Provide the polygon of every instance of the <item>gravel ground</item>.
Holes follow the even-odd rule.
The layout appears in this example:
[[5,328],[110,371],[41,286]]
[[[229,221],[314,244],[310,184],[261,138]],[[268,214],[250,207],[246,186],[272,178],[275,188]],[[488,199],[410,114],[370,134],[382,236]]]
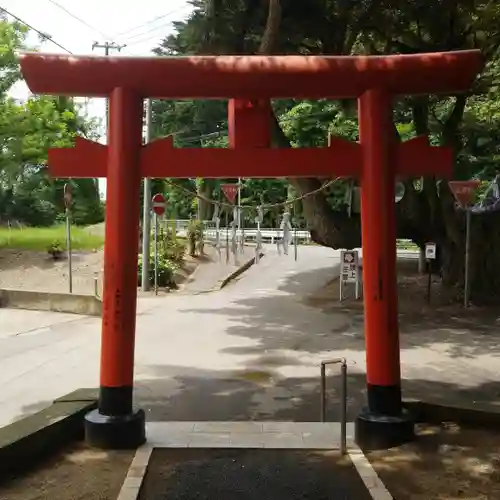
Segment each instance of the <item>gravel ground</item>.
[[140,495],[138,500],[241,500],[372,500],[350,460],[341,458],[337,452],[316,452],[292,450],[244,450],[158,449],[153,452]]

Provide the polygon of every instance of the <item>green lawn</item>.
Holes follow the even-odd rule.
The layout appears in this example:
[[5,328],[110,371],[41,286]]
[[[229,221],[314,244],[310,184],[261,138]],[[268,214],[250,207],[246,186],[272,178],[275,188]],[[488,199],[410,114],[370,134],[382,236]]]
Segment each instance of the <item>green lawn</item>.
[[[65,225],[60,225],[44,228],[27,228],[19,229],[0,227],[0,249],[7,248],[23,250],[46,251],[54,242],[59,242],[62,247],[66,249],[66,230]],[[104,237],[98,234],[93,234],[84,228],[72,226],[71,231],[72,250],[89,250],[98,249],[102,247],[104,243]]]

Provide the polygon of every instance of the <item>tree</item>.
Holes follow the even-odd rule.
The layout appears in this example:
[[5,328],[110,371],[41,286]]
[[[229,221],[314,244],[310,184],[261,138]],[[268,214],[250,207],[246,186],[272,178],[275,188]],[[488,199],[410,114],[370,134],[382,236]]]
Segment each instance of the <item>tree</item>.
[[[497,150],[498,100],[495,94],[499,71],[499,34],[500,7],[493,2],[474,0],[361,0],[348,2],[343,0],[313,0],[309,2],[296,2],[292,0],[269,0],[265,2],[251,0],[194,2],[194,13],[187,21],[176,25],[177,33],[167,38],[157,51],[172,54],[215,53],[382,54],[481,48],[489,65],[470,94],[443,98],[432,96],[402,99],[394,104],[395,129],[406,137],[429,132],[432,143],[453,145],[456,157],[456,178],[468,178],[473,175],[486,180],[494,174]],[[421,246],[427,241],[436,241],[440,249],[440,267],[445,284],[452,288],[463,283],[464,215],[455,206],[447,184],[433,178],[417,181],[411,180],[406,183],[406,194],[398,208],[398,233],[400,238],[410,238]],[[357,133],[356,106],[353,102],[329,103],[274,102],[275,118],[273,122],[273,141],[280,147],[317,145],[326,140],[326,131],[331,130],[354,139]],[[333,248],[352,248],[360,245],[359,216],[349,216],[342,201],[344,192],[316,194],[303,200],[303,211],[314,241]],[[491,250],[500,240],[496,213],[474,217],[475,241],[484,241],[486,233],[491,245],[475,245],[472,254],[473,298],[492,297],[500,293],[500,254]],[[320,179],[288,179],[297,193],[306,193],[321,187]],[[320,108],[325,111],[325,123],[311,128],[299,125],[305,116]],[[284,115],[290,118],[290,123],[283,121]]]
[[[17,23],[10,23],[4,18],[0,18],[0,68],[1,72],[0,89],[0,220],[15,221],[33,225],[45,225],[54,224],[64,211],[63,200],[63,181],[50,179],[47,174],[46,164],[48,148],[70,146],[76,134],[93,137],[95,124],[83,116],[79,107],[70,98],[45,96],[29,98],[26,102],[17,102],[8,96],[8,91],[21,77],[14,51],[24,48],[24,42],[27,30]],[[103,221],[103,209],[96,184],[90,179],[72,180],[75,200],[73,218],[76,223],[87,224]]]

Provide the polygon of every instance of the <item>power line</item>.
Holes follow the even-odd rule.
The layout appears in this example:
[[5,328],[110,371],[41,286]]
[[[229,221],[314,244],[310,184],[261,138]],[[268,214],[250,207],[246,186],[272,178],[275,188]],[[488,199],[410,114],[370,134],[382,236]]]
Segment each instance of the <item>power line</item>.
[[159,38],[161,39],[165,38],[165,34],[161,34],[157,34],[151,35],[145,38],[140,39],[138,40],[134,40],[131,42],[127,42],[127,47],[134,46],[136,45],[145,43]]
[[100,30],[91,25],[81,18],[69,10],[65,7],[54,0],[46,0],[58,8],[63,11],[71,17],[79,22],[91,30],[97,33],[101,36],[107,39],[110,39],[109,35],[107,35]]
[[112,38],[120,38],[127,34],[137,30],[138,29],[148,26],[153,23],[159,20],[163,19],[172,15],[176,13],[185,8],[185,6],[183,7],[177,8],[162,15],[154,17],[154,18],[140,25],[138,25],[122,32],[115,34],[116,35]]
[[[121,41],[130,44],[129,40],[134,40],[134,39],[143,37],[143,36],[161,29],[166,27],[170,25],[172,25],[173,21],[169,21],[169,22],[161,24],[161,25],[154,27],[144,32],[134,35],[131,36],[124,39],[120,38]],[[147,39],[153,38],[155,36],[149,36]],[[131,43],[139,43],[141,42],[135,41]]]
[[0,10],[1,10],[14,19],[27,27],[41,36],[42,39],[50,42],[57,46],[69,54],[74,54],[70,50],[65,47],[57,42],[48,34],[43,32],[26,22],[3,7],[0,6]]
[[[183,143],[191,144],[199,141],[199,140],[207,138],[207,139],[211,138],[226,137],[228,130],[226,129],[222,129],[209,133],[203,134],[198,136],[194,136],[183,138],[181,137]],[[332,111],[322,111],[320,112],[307,114],[299,118],[307,119],[310,118],[318,118],[332,114]],[[297,119],[297,117],[287,117],[280,119],[280,123],[292,121]],[[184,132],[178,131],[168,135],[170,136],[178,136]]]

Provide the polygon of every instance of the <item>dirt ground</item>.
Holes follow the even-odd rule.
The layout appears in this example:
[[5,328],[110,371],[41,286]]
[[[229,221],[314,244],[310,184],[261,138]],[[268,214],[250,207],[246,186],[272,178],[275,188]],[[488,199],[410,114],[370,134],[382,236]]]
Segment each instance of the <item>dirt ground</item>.
[[338,452],[315,452],[300,450],[270,450],[248,449],[231,450],[211,449],[158,449],[153,452],[138,500],[235,500],[288,500],[292,499],[311,500],[372,500],[362,481],[349,458],[342,458]]
[[[400,259],[397,264],[398,296],[398,305],[400,328],[402,332],[409,327],[413,328],[417,325],[441,325],[447,323],[455,325],[459,324],[464,327],[478,325],[494,324],[499,316],[498,307],[477,307],[473,305],[466,308],[460,303],[450,299],[449,295],[440,285],[438,277],[433,276],[431,283],[431,297],[429,302],[427,291],[428,285],[428,276],[418,274],[418,259]],[[363,315],[363,298],[356,300],[354,296],[354,284],[344,292],[344,300],[340,302],[339,282],[336,278],[326,286],[306,299],[306,303],[311,306],[320,308],[329,313],[341,312],[360,317]]]
[[[397,263],[398,295],[398,305],[400,313],[445,312],[457,312],[465,310],[463,305],[451,299],[449,294],[441,287],[438,277],[433,275],[431,281],[431,297],[429,301],[427,292],[429,276],[418,274],[418,260],[413,258],[399,258]],[[340,302],[340,291],[338,279],[334,279],[324,288],[314,293],[309,299],[310,305],[327,308],[331,311],[341,308],[346,308],[363,311],[363,296],[357,301],[354,296],[354,284],[348,284],[344,291],[344,300]],[[471,306],[467,308],[468,315],[478,309],[485,313],[493,309]]]
[[500,433],[462,428],[452,423],[445,423],[440,426],[424,424],[418,426],[418,441],[388,450],[366,453],[368,458],[395,500],[496,500],[500,498]]
[[0,500],[116,500],[120,491],[135,453],[131,451],[114,451],[108,452],[88,449],[82,441],[70,447],[25,476],[20,477],[0,485]]
[[[6,288],[37,291],[54,292],[67,292],[69,287],[68,274],[68,260],[55,261],[48,256],[46,252],[23,251],[8,249],[0,249],[0,288]],[[74,252],[72,259],[73,283],[73,293],[89,295],[94,294],[97,279],[98,294],[102,291],[103,250],[88,252]],[[206,251],[207,255],[199,259],[186,256],[183,268],[178,271],[176,277],[177,284],[182,284],[189,277],[199,264],[213,261],[213,250],[209,246]]]

